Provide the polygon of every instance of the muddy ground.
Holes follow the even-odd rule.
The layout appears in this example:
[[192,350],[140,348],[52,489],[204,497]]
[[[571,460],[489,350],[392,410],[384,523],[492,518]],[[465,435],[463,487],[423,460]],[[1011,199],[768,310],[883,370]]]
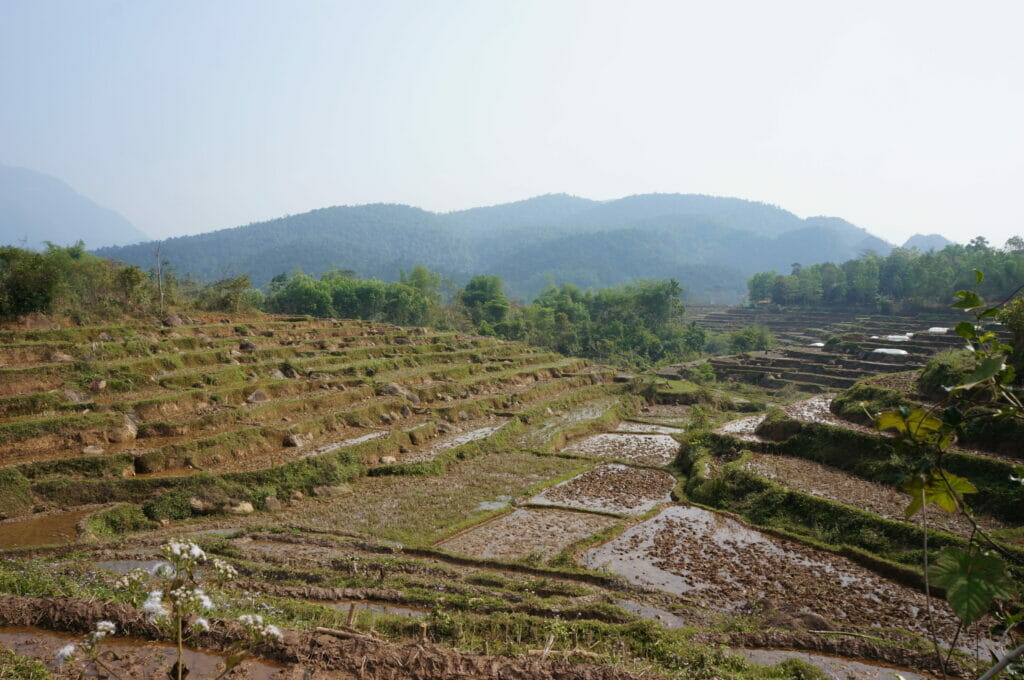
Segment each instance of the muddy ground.
[[594,435],[575,442],[562,450],[566,452],[591,457],[610,458],[650,465],[666,465],[673,461],[679,449],[679,444],[673,437],[665,435],[617,434],[612,433]]
[[529,556],[549,558],[560,552],[574,542],[604,530],[615,523],[614,518],[585,513],[557,510],[536,510],[518,509],[511,513],[462,533],[440,543],[436,547],[449,552],[465,554],[480,558],[516,559]]
[[647,468],[636,468],[618,464],[601,464],[572,479],[550,488],[529,500],[534,504],[552,504],[622,514],[640,514],[663,502],[668,502],[676,479],[667,473]]
[[[606,569],[640,585],[654,587],[722,611],[760,613],[784,612],[806,617],[807,624],[818,629],[882,627],[903,628],[926,634],[926,601],[923,593],[883,578],[849,560],[794,542],[768,536],[732,519],[693,506],[671,506],[653,518],[632,527],[618,537],[586,552],[581,559],[587,568]],[[954,616],[943,603],[937,603],[940,634],[950,640],[956,627]]]

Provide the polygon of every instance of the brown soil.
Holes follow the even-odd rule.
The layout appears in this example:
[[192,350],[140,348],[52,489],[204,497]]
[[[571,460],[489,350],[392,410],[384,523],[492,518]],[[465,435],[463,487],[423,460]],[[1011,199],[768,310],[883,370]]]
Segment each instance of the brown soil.
[[599,434],[577,441],[562,450],[566,452],[591,457],[610,458],[652,465],[666,465],[674,459],[679,449],[679,443],[669,435],[611,434]]
[[[806,459],[760,454],[753,454],[753,458],[744,465],[748,470],[799,491],[863,509],[897,521],[904,521],[904,513],[910,498],[893,487],[861,479],[848,473]],[[930,505],[928,518],[930,527],[967,537],[972,531],[972,524],[960,515],[950,514]],[[989,517],[977,517],[979,524],[987,530],[997,530],[1006,527],[1003,523]]]
[[[631,680],[640,676],[611,666],[597,666],[554,659],[497,657],[462,653],[428,644],[398,645],[386,642],[369,635],[339,631],[334,634],[285,630],[283,642],[266,645],[258,650],[260,659],[285,664],[287,680],[300,680],[307,669],[312,680],[348,680],[358,678],[376,678],[380,680],[480,680],[495,678],[506,680]],[[143,614],[127,606],[64,599],[0,596],[0,624],[19,626],[38,626],[46,629],[85,633],[99,620],[113,620],[125,634],[148,639],[158,639],[159,631]],[[210,632],[200,635],[199,642],[202,648],[220,651],[243,634],[240,627],[234,623],[212,620]],[[144,680],[147,676],[132,676]]]
[[667,473],[647,468],[636,468],[618,464],[602,464],[572,479],[548,489],[530,500],[535,504],[551,504],[623,514],[638,514],[650,509],[659,503],[670,501],[669,495],[675,483],[675,479]]
[[616,520],[605,516],[557,510],[530,510],[520,509],[479,526],[437,544],[438,549],[483,558],[514,559],[528,556],[551,557],[574,542],[599,532],[611,526]]
[[[887,580],[850,560],[794,542],[765,535],[735,520],[692,506],[671,506],[656,517],[628,529],[617,538],[589,551],[582,558],[586,567],[608,569],[636,583],[679,594],[718,610],[756,613],[767,608],[814,615],[834,626],[902,628],[926,634],[926,601],[923,593]],[[956,618],[942,602],[936,615],[940,637],[951,640]]]

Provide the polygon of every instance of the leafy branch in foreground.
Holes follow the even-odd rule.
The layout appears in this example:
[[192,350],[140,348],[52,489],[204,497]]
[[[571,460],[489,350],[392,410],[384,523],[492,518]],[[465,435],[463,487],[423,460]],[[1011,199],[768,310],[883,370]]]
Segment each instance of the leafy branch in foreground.
[[[943,675],[962,630],[992,613],[998,624],[992,631],[1001,634],[1002,647],[1008,646],[1024,616],[1007,614],[1005,604],[1019,596],[1019,587],[1010,576],[1008,560],[1013,557],[980,528],[964,498],[979,490],[969,481],[944,469],[943,457],[963,434],[965,426],[971,418],[1024,418],[1024,404],[1013,385],[1017,375],[1011,360],[1015,348],[1002,342],[997,333],[981,326],[986,319],[1005,318],[1006,309],[1019,303],[1013,299],[1024,287],[1020,286],[1002,303],[989,307],[974,290],[960,290],[953,308],[975,315],[974,321],[963,321],[956,326],[956,333],[965,340],[972,359],[972,372],[959,384],[946,387],[947,399],[929,408],[904,408],[879,414],[874,421],[878,430],[895,430],[897,446],[912,464],[901,486],[911,497],[905,513],[908,519],[920,514],[923,528],[923,559],[930,631],[936,655]],[[929,565],[927,509],[932,505],[945,512],[961,514],[970,522],[972,529],[966,549],[948,546],[939,552],[933,563]],[[944,660],[936,634],[931,607],[931,589],[933,585],[945,590],[947,603],[961,621]],[[1024,651],[1023,645],[1000,657],[992,650],[996,663],[983,677],[987,679],[1013,666]],[[988,411],[966,416],[960,405],[984,405]],[[980,284],[984,279],[983,273],[975,269],[975,283]]]

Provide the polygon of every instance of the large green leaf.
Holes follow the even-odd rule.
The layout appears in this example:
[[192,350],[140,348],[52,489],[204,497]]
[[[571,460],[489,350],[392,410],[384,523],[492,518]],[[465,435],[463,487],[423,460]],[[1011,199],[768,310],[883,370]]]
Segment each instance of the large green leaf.
[[1005,365],[1003,357],[990,357],[985,359],[980,363],[972,374],[961,384],[951,389],[954,390],[961,390],[970,389],[983,382],[990,379],[1004,369]]
[[1013,594],[1014,583],[1007,573],[1005,564],[998,557],[983,553],[971,553],[956,547],[946,547],[940,553],[929,571],[929,576],[934,583],[946,590],[948,602],[955,613],[968,625],[978,619],[990,609],[994,600],[1011,598]]
[[961,290],[956,293],[955,297],[959,298],[959,301],[952,305],[952,308],[959,309],[966,311],[970,311],[984,305],[981,299],[975,292],[968,290]]
[[931,503],[950,513],[957,512],[961,506],[963,494],[974,493],[978,490],[970,481],[947,472],[936,470],[928,474],[916,475],[906,480],[903,485],[903,490],[910,494],[912,499],[905,512],[908,519],[920,511],[925,503]]

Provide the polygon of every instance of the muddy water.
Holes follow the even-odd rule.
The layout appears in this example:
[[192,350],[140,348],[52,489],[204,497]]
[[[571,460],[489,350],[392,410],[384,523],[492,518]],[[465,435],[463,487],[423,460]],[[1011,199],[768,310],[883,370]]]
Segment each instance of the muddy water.
[[96,510],[88,509],[54,513],[0,523],[0,550],[6,549],[68,543],[78,539],[77,524]]
[[474,429],[466,432],[454,433],[438,439],[422,450],[413,452],[402,457],[402,462],[418,462],[434,460],[441,452],[472,442],[480,440],[490,436],[499,430],[505,423],[500,423],[493,425]]
[[741,440],[755,442],[764,441],[761,437],[756,434],[756,428],[764,421],[765,415],[755,415],[732,421],[726,423],[713,431],[717,434],[731,435]]
[[530,499],[530,503],[544,505],[557,505],[622,514],[641,514],[661,503],[671,501],[670,493],[675,483],[674,477],[665,472],[644,468],[635,468],[619,464],[602,464],[575,477],[548,489]]
[[388,436],[391,432],[386,431],[376,431],[357,437],[330,443],[319,447],[302,455],[301,458],[307,458],[327,454],[341,449]]
[[611,458],[652,465],[666,465],[674,459],[679,449],[679,444],[673,437],[666,435],[619,434],[599,434],[578,441],[563,449],[563,451],[585,456]]
[[488,559],[513,559],[529,556],[550,558],[574,542],[603,530],[612,525],[616,520],[610,517],[560,510],[519,510],[461,533],[436,545],[441,550]]
[[[111,669],[127,678],[163,678],[176,659],[176,651],[172,645],[133,638],[123,638],[114,636],[103,643],[103,649],[113,650],[114,654],[104,657],[104,661]],[[52,670],[56,668],[55,657],[57,650],[66,645],[80,643],[84,636],[56,632],[30,627],[0,627],[0,644],[11,649],[20,655],[39,659]],[[254,680],[282,680],[285,676],[285,669],[283,665],[249,659],[225,677],[237,680],[243,678]],[[218,665],[224,660],[222,655],[186,649],[184,655],[184,661],[193,678],[217,677]],[[92,672],[82,677],[100,677]]]
[[746,658],[750,662],[760,665],[773,665],[792,658],[799,659],[823,671],[828,678],[836,680],[891,680],[900,676],[905,680],[931,680],[932,676],[928,676],[904,669],[877,665],[870,662],[858,661],[839,657],[788,650],[746,649],[736,648],[729,650]]
[[615,399],[609,398],[586,403],[564,413],[556,414],[544,421],[542,425],[536,429],[532,429],[518,439],[517,446],[524,447],[541,446],[545,444],[560,430],[600,417],[617,403]]
[[161,567],[171,567],[168,562],[157,560],[111,560],[107,561],[101,561],[94,563],[96,567],[119,574],[126,574],[136,569],[140,569],[152,575],[156,573]]
[[[846,559],[793,542],[768,536],[732,519],[695,507],[676,505],[667,508],[657,516],[632,527],[613,540],[585,552],[581,560],[587,568],[608,570],[638,584],[681,595],[714,609],[739,613],[760,612],[790,615],[816,614],[837,625],[901,627],[925,633],[925,598],[919,591],[891,582]],[[953,633],[955,618],[942,604],[936,618],[943,633]]]

